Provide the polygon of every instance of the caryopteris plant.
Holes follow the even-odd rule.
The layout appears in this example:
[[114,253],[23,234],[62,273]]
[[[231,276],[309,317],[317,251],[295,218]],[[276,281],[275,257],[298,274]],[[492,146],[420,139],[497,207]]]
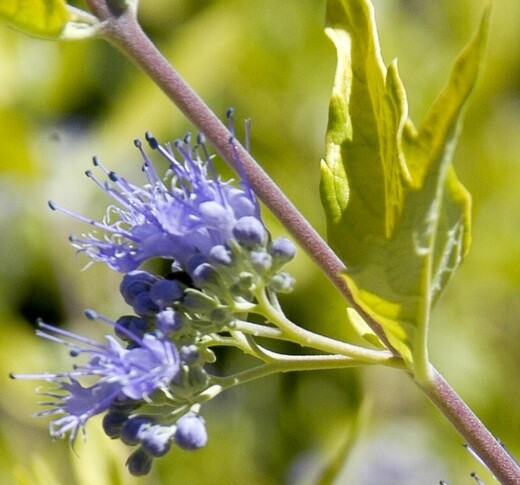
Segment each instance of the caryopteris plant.
[[[5,1],[0,6],[0,16],[14,27],[34,35],[60,40],[100,37],[117,47],[148,74],[202,134],[163,144],[147,132],[147,147],[135,140],[143,169],[142,181],[129,180],[94,159],[95,168],[86,175],[107,195],[107,214],[99,221],[52,202],[49,207],[84,221],[88,230],[70,241],[79,252],[121,274],[120,293],[129,310],[114,319],[87,309],[86,318],[102,322],[109,330],[103,342],[40,321],[37,336],[68,347],[74,364],[61,373],[13,374],[13,378],[43,380],[49,385],[38,392],[48,397],[37,416],[51,416],[50,433],[53,438],[67,438],[72,445],[79,434],[84,435],[91,416],[103,415],[103,432],[131,447],[127,464],[131,475],[148,475],[156,458],[166,455],[173,445],[192,451],[207,445],[208,437],[203,416],[205,403],[228,389],[275,373],[381,365],[405,372],[458,430],[469,448],[503,484],[520,484],[520,467],[439,374],[429,359],[428,333],[433,305],[470,248],[471,198],[454,171],[452,156],[464,105],[475,84],[485,46],[490,10],[485,11],[478,31],[455,62],[449,80],[418,127],[409,119],[406,93],[394,62],[387,66],[382,61],[372,6],[368,0],[327,0],[326,31],[338,53],[321,174],[320,195],[327,222],[327,243],[323,240],[236,139],[231,109],[224,125],[167,62],[141,29],[137,19],[138,0],[86,0],[87,12],[58,0]],[[356,330],[364,346],[308,331],[286,317],[278,298],[298,284],[284,266],[293,259],[297,248],[288,237],[272,237],[262,217],[259,200],[265,204],[344,296],[349,311],[343,322]],[[249,366],[223,376],[214,365],[219,347],[233,347],[250,356]],[[236,180],[226,180],[216,172],[209,144],[236,170]],[[342,456],[324,468],[322,483],[332,482]],[[164,172],[149,157],[152,149],[168,163]],[[285,354],[275,342],[288,341],[296,351]],[[146,263],[159,258],[168,262],[160,268]]]

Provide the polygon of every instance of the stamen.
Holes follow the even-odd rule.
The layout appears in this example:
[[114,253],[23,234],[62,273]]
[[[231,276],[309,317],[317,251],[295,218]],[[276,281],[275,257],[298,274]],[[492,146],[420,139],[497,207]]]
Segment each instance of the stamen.
[[480,479],[476,473],[477,472],[472,472],[470,475],[476,482],[479,485],[485,485],[483,481]]
[[234,127],[234,116],[233,118],[234,113],[234,109],[232,108],[228,108],[226,111],[226,116],[228,120],[228,123],[229,129],[233,136],[234,136],[235,132]]
[[260,210],[258,202],[254,193],[251,188],[248,177],[247,173],[239,155],[236,145],[234,142],[235,140],[234,135],[230,137],[229,142],[232,148],[233,153],[236,164],[237,169],[240,179],[240,185],[241,185],[251,201],[255,205],[256,213],[255,215],[260,219]]
[[250,144],[251,140],[251,119],[249,118],[245,120],[245,148],[248,153],[250,152],[250,148],[251,148]]
[[152,149],[158,149],[159,145],[159,144],[156,138],[152,136],[150,132],[149,131],[145,133],[145,138],[146,140],[149,144]]
[[147,348],[142,339],[132,332],[123,326],[99,314],[93,310],[88,309],[84,311],[85,316],[90,320],[95,320],[103,322],[111,326],[116,329],[139,345],[139,346]]
[[83,222],[100,229],[105,231],[107,230],[119,234],[126,236],[126,234],[120,231],[115,231],[110,227],[100,223],[94,220],[75,213],[69,210],[57,205],[52,201],[48,201],[48,204],[51,209],[55,211],[61,212]]

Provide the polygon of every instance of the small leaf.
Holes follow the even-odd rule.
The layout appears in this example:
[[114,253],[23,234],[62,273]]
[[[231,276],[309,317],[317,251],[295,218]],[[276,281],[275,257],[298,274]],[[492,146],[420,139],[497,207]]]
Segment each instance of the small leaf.
[[362,318],[357,311],[353,308],[347,308],[348,317],[352,327],[357,334],[366,341],[377,348],[384,349],[386,348],[384,344],[377,335]]
[[418,353],[425,359],[427,329],[431,307],[469,249],[470,239],[470,196],[457,178],[452,165],[452,155],[462,108],[475,83],[488,26],[489,9],[485,12],[479,32],[457,59],[446,87],[434,103],[417,131],[408,117],[407,98],[394,61],[386,68],[381,58],[372,5],[368,0],[329,0],[327,8],[327,33],[337,48],[338,63],[330,105],[325,159],[322,163],[321,196],[327,218],[329,242],[348,268],[345,277],[357,303],[381,324],[391,344],[410,363]]
[[58,38],[63,30],[69,18],[66,1],[62,0],[0,0],[0,18],[13,27],[32,35],[49,38]]

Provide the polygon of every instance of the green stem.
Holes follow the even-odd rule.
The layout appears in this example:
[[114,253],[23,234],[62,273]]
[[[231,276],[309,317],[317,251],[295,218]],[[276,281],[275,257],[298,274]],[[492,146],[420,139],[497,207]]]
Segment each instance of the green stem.
[[194,402],[201,404],[212,399],[225,390],[259,379],[282,372],[287,372],[317,370],[326,370],[355,367],[360,364],[347,357],[335,355],[323,355],[293,356],[277,354],[275,360],[240,372],[230,376],[222,377],[213,376],[211,379],[213,383],[210,387],[198,395]]
[[348,357],[337,355],[322,355],[294,356],[277,354],[276,361],[251,368],[231,376],[221,377],[214,377],[212,381],[221,386],[223,390],[274,374],[284,372],[319,370],[345,368],[358,366],[361,364]]
[[284,339],[301,345],[332,354],[337,354],[349,357],[358,361],[368,364],[379,364],[406,369],[403,360],[388,351],[374,350],[354,345],[321,335],[315,333],[300,327],[291,321],[271,303],[264,289],[260,289],[257,293],[258,308],[254,311],[264,316],[270,322],[280,329]]

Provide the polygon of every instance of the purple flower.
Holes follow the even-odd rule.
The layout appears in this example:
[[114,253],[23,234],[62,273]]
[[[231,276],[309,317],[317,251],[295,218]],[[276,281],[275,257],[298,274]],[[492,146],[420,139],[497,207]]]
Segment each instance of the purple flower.
[[[36,414],[38,416],[65,415],[52,421],[49,428],[51,436],[59,439],[69,434],[69,441],[73,442],[79,430],[83,430],[88,419],[107,410],[115,403],[129,401],[151,401],[151,395],[159,389],[169,395],[168,386],[178,373],[180,368],[180,360],[176,347],[169,340],[161,339],[149,333],[139,337],[123,327],[117,329],[131,339],[133,346],[126,348],[114,336],[106,335],[106,343],[101,343],[59,328],[40,322],[39,336],[71,348],[70,354],[75,357],[85,354],[89,356],[88,363],[76,365],[70,372],[58,373],[26,374],[12,375],[15,378],[44,380],[58,385],[54,390],[41,393],[57,400],[41,403],[52,408]],[[114,326],[118,325],[89,311],[87,315],[91,319],[98,318]],[[88,378],[89,385],[85,386],[80,383],[81,378]],[[92,377],[95,381],[92,385]]]
[[177,159],[171,147],[159,145],[155,138],[147,134],[146,138],[152,148],[156,150],[169,162],[170,166],[165,178],[160,177],[139,142],[134,142],[142,154],[147,184],[143,187],[137,186],[107,169],[94,158],[94,165],[102,170],[108,178],[108,182],[101,182],[88,170],[87,175],[105,192],[115,200],[115,205],[110,206],[102,221],[94,221],[58,207],[53,202],[48,203],[52,209],[58,209],[90,224],[96,229],[92,232],[71,239],[74,246],[94,260],[104,262],[112,269],[126,273],[137,268],[146,260],[157,257],[173,259],[178,267],[186,268],[189,260],[196,256],[206,257],[216,245],[226,246],[233,239],[244,239],[249,244],[261,243],[267,233],[261,220],[258,202],[247,182],[243,180],[241,189],[231,185],[230,181],[224,182],[217,176],[206,149],[200,138],[197,147],[191,144],[189,136],[173,145],[181,161]]

